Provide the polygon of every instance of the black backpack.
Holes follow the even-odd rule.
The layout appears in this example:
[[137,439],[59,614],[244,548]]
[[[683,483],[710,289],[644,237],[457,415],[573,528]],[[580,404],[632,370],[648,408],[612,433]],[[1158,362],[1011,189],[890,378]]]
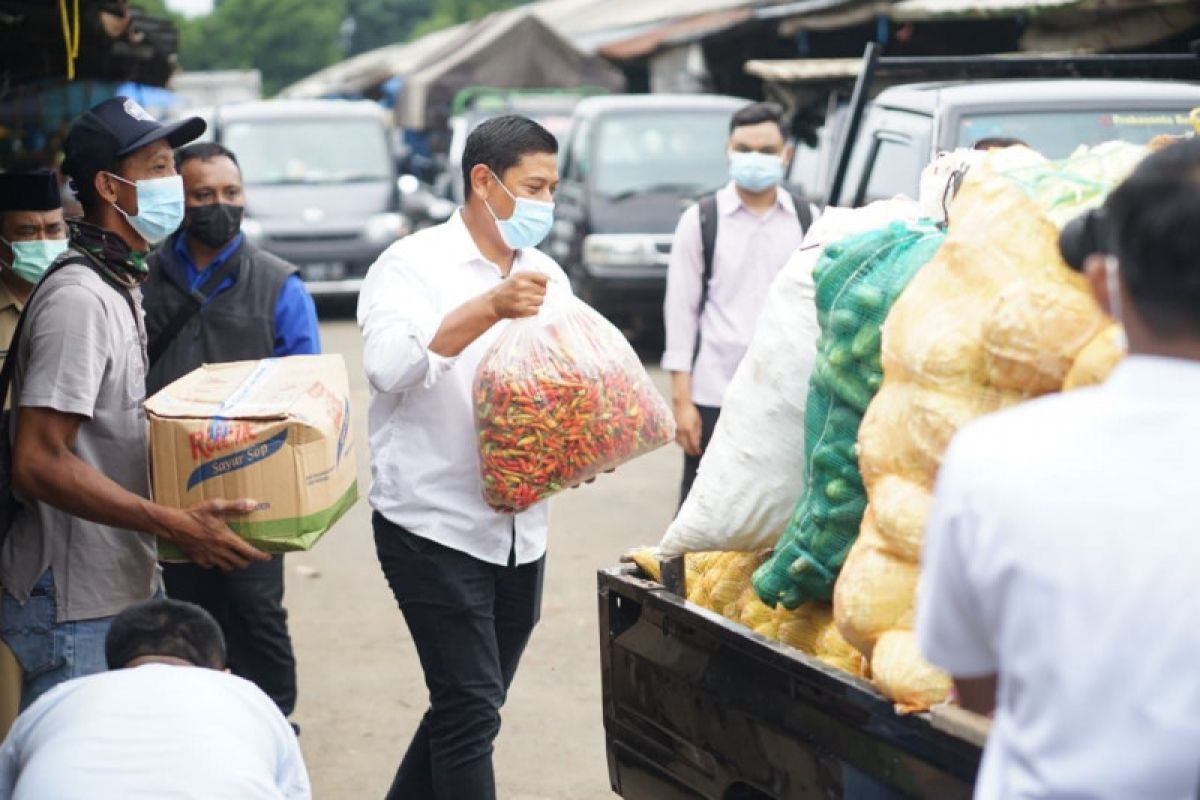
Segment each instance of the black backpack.
[[74,253],[69,254],[53,263],[35,286],[30,295],[20,316],[0,372],[0,401],[5,407],[0,410],[0,545],[4,542],[21,506],[12,490],[12,418],[15,408],[8,408],[8,397],[27,311],[30,307],[37,291],[51,274],[69,265],[85,265],[95,270],[100,277],[120,292],[127,302],[136,319],[137,314],[133,299],[127,291],[88,258]]
[[[703,263],[702,283],[697,318],[698,322],[692,360],[693,367],[700,352],[701,340],[699,321],[707,304],[714,265],[715,247],[719,218],[716,195],[710,194],[700,199],[698,203],[700,217],[701,237],[704,265]],[[802,196],[794,192],[790,192],[802,233],[807,233],[813,222],[813,216],[810,202]]]

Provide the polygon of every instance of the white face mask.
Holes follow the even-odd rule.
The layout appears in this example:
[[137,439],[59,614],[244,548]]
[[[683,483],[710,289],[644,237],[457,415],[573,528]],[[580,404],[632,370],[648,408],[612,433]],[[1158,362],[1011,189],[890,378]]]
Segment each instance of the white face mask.
[[1118,343],[1122,349],[1127,349],[1127,341],[1124,329],[1123,309],[1120,290],[1119,271],[1119,261],[1115,256],[1109,255],[1105,260],[1106,283],[1109,300],[1110,313],[1114,320],[1122,326],[1118,336]]

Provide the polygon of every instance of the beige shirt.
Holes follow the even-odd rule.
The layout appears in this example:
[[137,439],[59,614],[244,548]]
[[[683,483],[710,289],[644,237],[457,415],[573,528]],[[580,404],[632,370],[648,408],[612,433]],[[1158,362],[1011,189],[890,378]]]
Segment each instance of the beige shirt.
[[19,300],[15,296],[4,282],[0,279],[0,361],[6,356],[11,341],[15,332],[24,304]]

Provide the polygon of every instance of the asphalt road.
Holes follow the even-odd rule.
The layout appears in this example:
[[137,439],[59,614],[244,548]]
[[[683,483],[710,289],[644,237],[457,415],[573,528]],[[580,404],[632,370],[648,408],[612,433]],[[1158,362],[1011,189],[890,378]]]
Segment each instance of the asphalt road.
[[[613,564],[628,547],[657,542],[673,514],[682,458],[673,445],[641,458],[593,484],[553,499],[543,616],[524,657],[505,710],[495,756],[499,796],[507,800],[578,800],[611,797],[604,752],[598,653],[596,570]],[[288,555],[286,602],[299,665],[300,697],[296,716],[316,798],[334,800],[381,798],[426,705],[427,695],[415,649],[375,558],[367,504],[364,498],[310,553]],[[321,324],[324,350],[345,356],[352,389],[360,484],[364,497],[370,481],[365,427],[368,390],[361,366],[361,341],[352,320],[331,320]],[[654,370],[660,389],[668,390],[663,373]]]

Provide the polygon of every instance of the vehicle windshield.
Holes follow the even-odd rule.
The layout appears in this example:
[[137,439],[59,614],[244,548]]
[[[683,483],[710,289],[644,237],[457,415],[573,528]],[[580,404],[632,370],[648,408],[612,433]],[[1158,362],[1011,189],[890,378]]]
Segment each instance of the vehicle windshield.
[[388,180],[392,172],[385,130],[379,122],[367,119],[277,119],[230,122],[223,127],[223,143],[237,155],[246,185],[315,184],[331,184]]
[[1122,111],[1110,108],[1102,110],[1055,112],[1019,112],[965,116],[960,123],[958,145],[969,147],[981,140],[996,137],[1018,139],[1051,160],[1066,158],[1080,145],[1093,146],[1107,141],[1120,140],[1136,144],[1144,144],[1160,134],[1181,135],[1192,130],[1186,108],[1154,110]]
[[687,195],[694,195],[714,190],[729,181],[726,151],[731,110],[715,109],[615,115],[601,119],[595,141],[594,162],[589,170],[596,192],[609,197],[621,197],[658,191]]

